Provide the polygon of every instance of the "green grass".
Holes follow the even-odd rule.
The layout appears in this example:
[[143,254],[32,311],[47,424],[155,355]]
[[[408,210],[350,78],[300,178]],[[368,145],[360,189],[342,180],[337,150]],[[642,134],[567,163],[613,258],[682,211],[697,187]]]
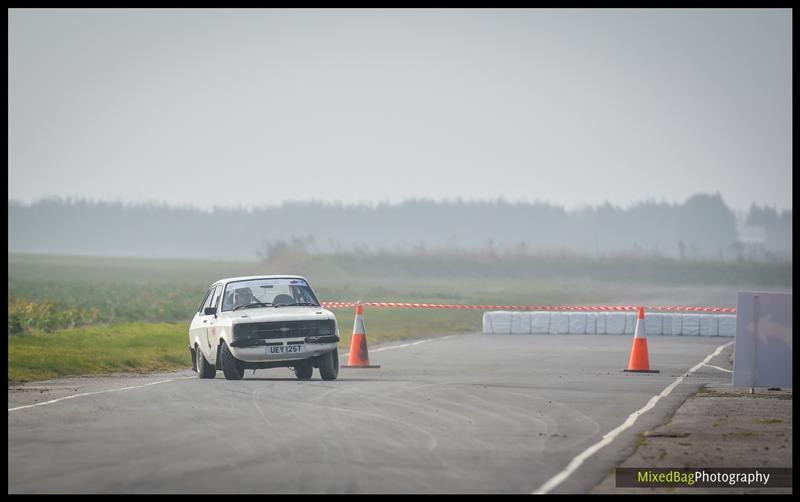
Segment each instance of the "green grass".
[[65,376],[122,372],[142,373],[191,367],[191,360],[188,348],[188,323],[129,323],[114,325],[103,325],[55,331],[51,333],[36,333],[8,337],[8,383],[47,379]]

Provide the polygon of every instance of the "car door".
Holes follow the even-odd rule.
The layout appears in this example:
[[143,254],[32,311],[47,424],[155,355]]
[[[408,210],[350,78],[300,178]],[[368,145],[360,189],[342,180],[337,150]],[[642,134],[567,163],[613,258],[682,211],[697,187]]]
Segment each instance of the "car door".
[[214,319],[214,315],[205,315],[205,309],[211,306],[215,293],[222,286],[216,285],[211,290],[198,314],[198,322],[196,332],[196,338],[208,362],[213,364],[215,359],[215,355],[211,348],[211,344],[208,335],[209,320]]
[[212,292],[213,286],[207,290],[190,324],[189,342],[190,348],[194,348],[195,344],[201,337],[201,331],[206,330],[206,323],[203,323],[204,315],[203,310]]
[[208,306],[217,309],[217,315],[211,315],[207,316],[207,337],[210,355],[208,359],[211,364],[216,362],[217,347],[221,338],[217,324],[219,312],[220,312],[220,299],[223,288],[220,284],[211,295],[211,301]]

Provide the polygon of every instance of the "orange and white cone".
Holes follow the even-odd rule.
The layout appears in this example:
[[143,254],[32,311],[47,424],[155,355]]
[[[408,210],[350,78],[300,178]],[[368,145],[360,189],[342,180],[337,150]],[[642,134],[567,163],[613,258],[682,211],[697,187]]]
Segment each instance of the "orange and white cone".
[[659,373],[659,370],[651,370],[649,366],[649,360],[644,313],[644,309],[640,306],[638,309],[638,317],[635,329],[634,339],[628,368],[622,371],[629,372]]
[[380,368],[380,365],[370,365],[366,337],[366,332],[363,317],[363,306],[359,301],[356,305],[356,313],[349,354],[348,364],[341,367],[346,368]]

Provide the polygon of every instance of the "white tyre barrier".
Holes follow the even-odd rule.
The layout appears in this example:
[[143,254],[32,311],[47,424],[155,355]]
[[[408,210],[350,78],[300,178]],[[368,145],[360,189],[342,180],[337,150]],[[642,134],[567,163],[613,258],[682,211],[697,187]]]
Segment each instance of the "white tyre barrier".
[[718,315],[718,332],[719,336],[735,337],[736,332],[736,315]]
[[626,329],[626,325],[627,317],[626,313],[614,312],[610,312],[606,314],[606,325],[605,334],[624,334]]
[[596,334],[596,323],[598,314],[593,312],[586,314],[586,321],[585,334]]
[[569,313],[559,312],[554,312],[551,314],[549,334],[565,334],[569,333]]
[[[494,311],[483,313],[483,333],[495,334],[633,334],[629,331],[635,328],[637,313],[619,312],[558,312],[540,311],[528,312]],[[653,312],[645,314],[646,331],[647,335],[721,336],[734,337],[736,330],[736,315],[724,314],[690,314]]]
[[682,325],[681,334],[685,336],[698,336],[700,333],[700,315],[696,314],[683,314],[682,317]]
[[535,334],[545,334],[549,333],[551,313],[549,312],[531,312],[531,332]]
[[587,321],[586,323],[587,314],[582,312],[573,312],[569,314],[569,334],[584,334],[588,331],[586,329]]
[[596,334],[606,334],[607,314],[606,312],[602,312],[597,314],[596,321],[596,326],[595,330]]
[[700,318],[700,328],[699,332],[700,336],[718,336],[718,316],[714,315],[702,315]]
[[645,315],[645,319],[646,335],[661,335],[662,333],[663,314],[658,313],[646,314]]
[[625,330],[625,334],[634,334],[635,330],[635,326],[638,318],[638,313],[628,312],[630,313],[626,313]]
[[672,326],[670,334],[675,336],[682,335],[683,314],[671,314],[670,316],[672,320]]
[[511,323],[511,334],[531,334],[531,312],[513,312]]
[[674,315],[670,314],[661,314],[661,335],[672,335],[672,322]]
[[511,326],[512,312],[500,311],[496,312],[485,312],[483,317],[484,323],[484,333],[499,334],[510,334],[511,330]]

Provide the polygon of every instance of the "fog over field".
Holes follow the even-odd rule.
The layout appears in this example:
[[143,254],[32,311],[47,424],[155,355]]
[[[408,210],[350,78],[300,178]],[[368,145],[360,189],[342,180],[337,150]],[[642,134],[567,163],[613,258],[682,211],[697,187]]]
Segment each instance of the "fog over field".
[[[792,208],[791,10],[787,9],[431,9],[139,9],[10,9],[8,19],[8,140],[9,200],[30,203],[52,196],[210,208],[255,208],[293,201],[356,204],[401,203],[409,199],[526,202],[541,201],[570,211],[607,203],[624,209],[648,200],[680,206],[696,193],[719,194],[731,210],[747,212],[753,203],[783,212]],[[606,228],[625,244],[635,243],[614,226]],[[476,239],[503,238],[485,227]],[[420,220],[437,217],[421,211]]]
[[695,194],[681,204],[645,201],[625,209],[608,204],[571,211],[545,203],[511,203],[501,200],[481,202],[411,200],[400,204],[354,205],[297,202],[251,210],[218,208],[211,211],[163,205],[140,205],[52,199],[31,204],[9,203],[9,252],[243,260],[264,259],[277,252],[313,253],[384,252],[412,255],[474,253],[528,255],[542,252],[579,254],[594,257],[618,254],[683,259],[776,261],[790,259],[792,211],[777,212],[773,208],[752,206],[748,212],[736,215],[718,194]]
[[[515,281],[592,284],[596,300],[622,297],[601,293],[601,284],[767,286],[791,287],[792,220],[791,9],[507,9],[215,9],[10,9],[9,16],[8,252],[28,268],[9,265],[9,291],[22,302],[70,301],[69,294],[46,296],[62,287],[38,288],[38,274],[49,266],[70,270],[77,265],[63,255],[153,259],[139,268],[147,278],[168,271],[162,260],[215,260],[224,266],[196,265],[192,289],[210,278],[202,270],[269,270],[312,274],[336,295],[456,295],[466,283],[497,280],[496,290],[475,290],[468,301],[489,297],[531,301],[541,298],[593,301],[580,287],[540,289],[537,296]],[[158,320],[180,318],[191,302],[183,298]],[[137,319],[138,311],[119,315],[112,303],[98,319]],[[101,260],[90,261],[81,272],[103,275]],[[133,274],[107,281],[130,285],[140,279]],[[363,290],[346,289],[362,279]]]

